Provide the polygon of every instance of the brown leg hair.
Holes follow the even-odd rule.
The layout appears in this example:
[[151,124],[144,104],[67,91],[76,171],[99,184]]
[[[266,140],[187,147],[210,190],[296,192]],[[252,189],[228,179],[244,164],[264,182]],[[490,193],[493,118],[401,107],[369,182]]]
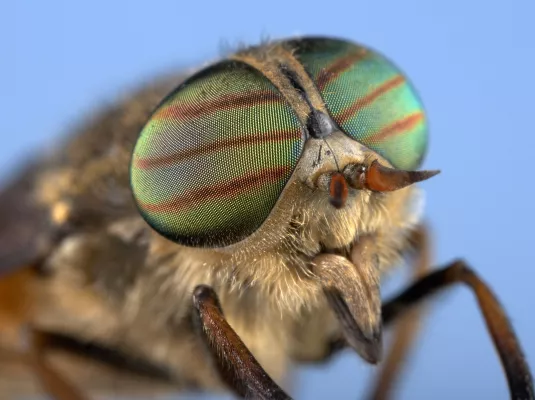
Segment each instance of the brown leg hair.
[[193,298],[197,320],[200,325],[203,338],[214,360],[221,377],[234,392],[241,397],[268,400],[284,400],[291,399],[269,376],[260,365],[236,333],[227,322],[223,314],[216,294],[212,288],[204,285],[198,285],[194,291]]
[[383,324],[386,326],[402,316],[415,305],[427,299],[441,290],[449,287],[453,284],[462,283],[466,284],[474,293],[504,370],[507,378],[511,398],[517,400],[535,400],[535,393],[531,373],[518,340],[503,308],[491,290],[463,260],[457,260],[438,270],[434,271],[423,277],[394,298],[382,306]]
[[[422,315],[423,311],[421,306],[414,308],[403,315],[399,320],[395,322],[395,329],[392,342],[386,356],[381,364],[381,368],[375,381],[366,399],[383,400],[391,397],[392,390],[400,376],[403,365],[420,329]],[[412,281],[416,281],[428,271],[431,265],[430,239],[427,227],[421,225],[414,232],[411,239],[414,251],[412,263]]]

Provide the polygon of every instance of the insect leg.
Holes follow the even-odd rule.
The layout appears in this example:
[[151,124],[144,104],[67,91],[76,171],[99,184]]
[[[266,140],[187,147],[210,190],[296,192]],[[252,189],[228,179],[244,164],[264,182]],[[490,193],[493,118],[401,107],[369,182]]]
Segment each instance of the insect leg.
[[197,317],[200,324],[203,338],[215,361],[216,365],[223,380],[240,396],[246,398],[255,398],[267,400],[278,400],[291,399],[269,376],[260,365],[236,333],[230,326],[223,315],[216,293],[211,287],[200,285],[194,289],[193,299]]
[[[382,364],[378,375],[367,398],[377,400],[389,398],[392,389],[399,376],[404,361],[419,331],[422,315],[422,311],[421,307],[417,307],[406,313],[395,323],[395,330],[393,334],[393,341]],[[428,231],[426,227],[421,225],[414,232],[411,238],[411,241],[414,251],[411,267],[412,267],[412,278],[415,282],[429,270],[431,261],[430,248],[430,239]]]
[[397,296],[382,306],[383,324],[387,325],[403,315],[413,306],[452,284],[463,283],[467,284],[476,296],[479,306],[507,377],[511,399],[534,400],[535,396],[532,376],[519,342],[503,308],[491,290],[463,260],[456,260],[440,270],[434,271],[423,277]]
[[28,361],[46,392],[55,400],[87,400],[88,398],[83,395],[69,382],[56,371],[46,360],[46,351],[48,343],[48,334],[37,331],[31,328],[27,328],[28,354]]

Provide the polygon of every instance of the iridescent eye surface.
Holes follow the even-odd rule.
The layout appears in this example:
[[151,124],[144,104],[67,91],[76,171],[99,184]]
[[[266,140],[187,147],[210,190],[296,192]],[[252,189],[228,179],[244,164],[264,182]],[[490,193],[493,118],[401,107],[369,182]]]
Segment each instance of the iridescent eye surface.
[[350,136],[383,156],[396,168],[411,169],[418,167],[425,154],[428,138],[428,128],[422,104],[414,89],[396,66],[377,52],[342,40],[322,38],[309,38],[290,42],[295,51],[295,55],[311,76],[320,92],[331,115],[338,125]]
[[167,97],[155,111],[141,133],[134,150],[131,168],[131,183],[135,200],[145,220],[156,230],[173,241],[186,245],[212,247],[229,245],[245,238],[258,229],[269,215],[291,175],[300,157],[304,142],[299,120],[273,84],[256,70],[239,61],[223,61],[193,76]]

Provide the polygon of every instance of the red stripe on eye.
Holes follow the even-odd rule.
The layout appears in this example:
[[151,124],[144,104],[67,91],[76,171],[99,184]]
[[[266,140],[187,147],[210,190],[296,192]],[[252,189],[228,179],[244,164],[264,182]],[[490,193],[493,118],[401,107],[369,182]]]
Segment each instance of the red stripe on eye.
[[183,194],[172,199],[161,203],[148,203],[140,202],[139,205],[142,210],[149,212],[156,212],[182,211],[206,201],[231,198],[250,190],[257,188],[268,183],[275,182],[283,178],[291,171],[291,167],[281,167],[267,168],[255,173],[248,174],[217,185],[208,186],[188,191]]
[[209,153],[218,151],[236,146],[243,146],[250,145],[273,142],[279,142],[289,140],[299,140],[301,137],[299,130],[288,130],[282,131],[268,132],[262,135],[250,136],[246,136],[224,140],[217,141],[202,144],[197,147],[181,151],[176,153],[158,157],[148,158],[134,157],[133,163],[135,168],[146,169],[164,167],[183,162],[188,159],[205,155]]
[[316,83],[317,87],[322,92],[327,85],[327,84],[334,80],[342,73],[355,63],[359,61],[365,57],[368,52],[365,48],[360,48],[358,51],[341,58],[336,61],[329,66],[321,70],[318,75],[316,79]]
[[374,133],[366,138],[366,142],[380,142],[392,136],[409,130],[415,127],[419,123],[423,120],[424,116],[422,112],[417,112],[406,117],[402,119],[398,120]]
[[398,75],[393,78],[385,82],[379,86],[370,93],[363,97],[356,99],[356,101],[347,108],[341,112],[336,116],[336,120],[338,124],[342,124],[346,122],[350,119],[361,109],[369,105],[379,97],[389,91],[399,86],[405,82],[405,77]]
[[152,117],[156,120],[170,118],[170,119],[187,120],[206,115],[206,114],[224,110],[249,106],[253,106],[267,103],[281,101],[281,97],[272,91],[250,91],[246,93],[226,94],[214,99],[207,100],[192,104],[178,103],[165,106]]

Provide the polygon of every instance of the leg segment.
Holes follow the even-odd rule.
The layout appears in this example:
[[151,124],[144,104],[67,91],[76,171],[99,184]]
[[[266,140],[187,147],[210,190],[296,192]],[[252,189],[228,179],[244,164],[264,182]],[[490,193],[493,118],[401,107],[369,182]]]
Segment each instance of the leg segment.
[[382,340],[381,315],[381,304],[379,284],[375,266],[367,257],[361,257],[358,267],[346,258],[335,254],[321,254],[314,259],[314,271],[318,276],[327,300],[339,322],[346,341],[363,359],[370,363],[375,364],[381,360]]
[[55,400],[87,400],[87,397],[83,396],[80,392],[51,367],[46,360],[46,351],[48,343],[48,338],[46,334],[28,328],[27,336],[29,350],[28,353],[28,361],[46,392]]
[[[378,375],[367,398],[377,400],[384,400],[389,398],[399,376],[405,360],[419,331],[423,310],[419,307],[415,307],[404,315],[396,324],[392,343],[382,364]],[[413,247],[414,251],[412,262],[412,280],[415,281],[430,269],[430,252],[429,235],[426,227],[422,225],[415,230],[411,238],[411,243]]]
[[195,290],[193,296],[194,305],[197,312],[196,315],[200,324],[204,340],[214,359],[222,379],[241,397],[268,400],[282,400],[291,399],[269,376],[260,365],[225,319],[216,294],[210,287],[203,285],[198,285]]
[[425,276],[383,306],[382,311],[384,324],[387,325],[403,315],[412,307],[444,288],[456,283],[466,283],[474,293],[507,377],[511,398],[517,400],[535,400],[535,393],[531,373],[518,340],[499,301],[489,288],[464,261],[454,261],[442,269],[433,272]]

